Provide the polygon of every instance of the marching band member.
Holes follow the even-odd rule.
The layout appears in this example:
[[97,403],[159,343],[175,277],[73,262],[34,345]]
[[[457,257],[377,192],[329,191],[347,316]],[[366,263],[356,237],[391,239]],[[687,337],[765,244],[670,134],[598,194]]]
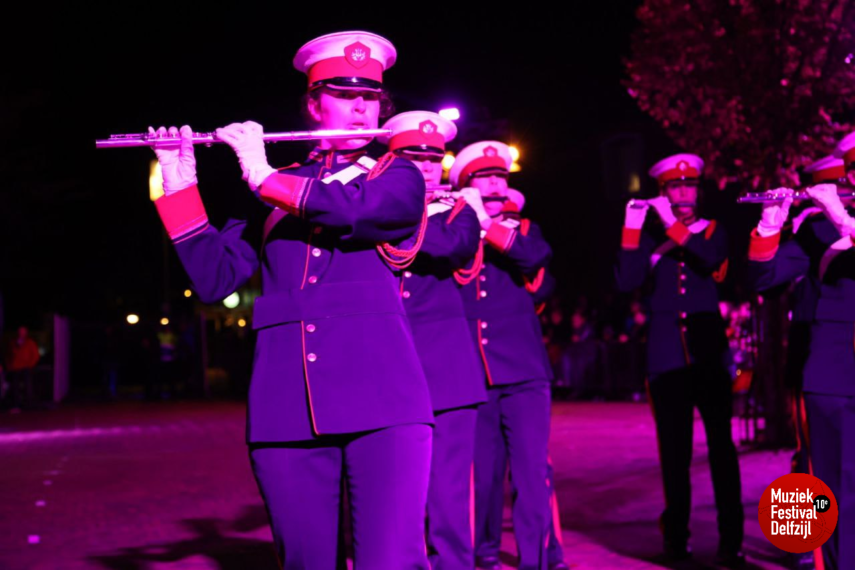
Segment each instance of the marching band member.
[[[697,405],[703,420],[709,448],[709,459],[718,513],[719,545],[717,560],[720,564],[734,566],[745,562],[741,550],[744,522],[738,459],[731,433],[732,402],[730,377],[724,362],[728,348],[723,321],[719,311],[716,282],[723,279],[727,261],[727,238],[724,230],[714,222],[697,217],[697,202],[703,162],[696,154],[678,154],[658,161],[649,172],[659,183],[661,196],[650,200],[628,204],[616,272],[618,289],[631,292],[650,278],[653,282],[650,328],[647,349],[648,387],[657,430],[666,505],[660,521],[664,536],[665,554],[670,560],[689,558],[690,471],[693,437],[693,409]],[[657,235],[650,228],[642,229],[648,209],[655,210],[666,231]]]
[[[781,229],[787,218],[792,199],[764,205],[761,221],[752,233],[749,255],[749,278],[754,287],[761,291],[801,277],[818,287],[814,319],[810,330],[809,351],[804,367],[804,398],[807,415],[811,472],[825,483],[834,494],[839,506],[838,529],[822,547],[825,568],[850,568],[855,564],[855,490],[851,475],[855,466],[855,451],[851,443],[855,437],[855,351],[855,251],[852,247],[852,235],[855,224],[851,214],[851,200],[841,201],[835,184],[827,183],[829,176],[821,176],[820,183],[807,189],[807,193],[823,214],[808,217],[790,240],[781,244]],[[855,134],[850,134],[839,143],[834,156],[843,159],[849,184],[855,183]],[[831,177],[839,179],[844,174],[839,165],[830,164]]]
[[433,112],[414,111],[395,115],[382,127],[392,131],[387,141],[391,152],[410,161],[421,171],[428,189],[428,223],[416,261],[401,274],[401,294],[430,390],[435,420],[427,509],[427,542],[429,561],[433,569],[471,569],[474,565],[470,515],[471,471],[474,454],[477,405],[486,401],[485,387],[480,375],[480,365],[455,279],[463,279],[459,270],[475,258],[480,246],[480,224],[475,210],[466,203],[473,202],[476,208],[483,210],[478,191],[470,191],[460,198],[441,198],[444,193],[431,191],[441,183],[446,142],[453,139],[457,131],[455,124]]
[[[497,443],[493,474],[487,487],[482,491],[485,496],[489,493],[492,497],[484,503],[484,507],[478,519],[480,526],[475,529],[476,542],[475,547],[481,561],[492,561],[498,558],[501,543],[504,503],[504,481],[508,471],[507,452],[502,438],[496,438]],[[549,528],[547,548],[547,556],[548,570],[565,570],[570,567],[565,563],[559,509],[552,460],[548,457],[547,472],[547,485],[549,493]],[[516,189],[508,188],[507,193],[508,199],[503,203],[502,214],[507,219],[520,220],[525,201],[524,195]],[[543,284],[533,292],[533,298],[538,314],[553,293],[555,285],[555,278],[547,270],[544,274]]]
[[[476,431],[475,479],[476,529],[485,527],[483,519],[495,494],[491,490],[497,454],[506,446],[514,491],[513,520],[521,568],[545,569],[547,565],[545,548],[549,522],[548,491],[546,486],[550,407],[550,382],[552,375],[531,293],[542,284],[544,272],[552,252],[537,225],[527,220],[505,220],[501,210],[508,193],[508,175],[512,161],[509,147],[501,142],[483,141],[468,146],[460,151],[448,175],[455,188],[476,187],[484,201],[484,212],[478,212],[484,237],[483,265],[476,278],[461,288],[473,338],[480,352],[483,369],[478,375],[487,382],[488,402],[479,408]],[[479,567],[499,567],[498,558],[476,553]]]
[[[242,286],[261,266],[264,294],[256,300],[252,323],[258,334],[248,406],[247,436],[252,467],[267,508],[280,561],[285,568],[335,568],[343,559],[339,540],[340,492],[343,476],[351,503],[355,565],[366,568],[427,568],[424,529],[433,418],[428,389],[406,317],[395,272],[412,261],[423,232],[425,183],[417,168],[389,153],[376,161],[365,152],[370,138],[324,139],[302,165],[276,170],[267,163],[260,124],[249,122],[218,129],[216,134],[235,150],[245,179],[258,198],[258,220],[230,220],[219,230],[209,224],[198,190],[189,127],[181,128],[181,150],[157,150],[167,194],[155,204],[200,299],[214,303]],[[368,32],[342,32],[319,37],[301,47],[294,58],[294,67],[308,75],[307,113],[319,129],[376,129],[387,98],[381,76],[396,60],[396,50],[387,39]]]

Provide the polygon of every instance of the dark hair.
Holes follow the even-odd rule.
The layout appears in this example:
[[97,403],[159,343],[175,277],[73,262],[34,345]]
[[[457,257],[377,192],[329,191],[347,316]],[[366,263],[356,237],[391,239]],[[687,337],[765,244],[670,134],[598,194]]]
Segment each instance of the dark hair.
[[[319,87],[305,93],[301,98],[300,105],[300,110],[302,117],[306,124],[312,127],[318,125],[309,111],[309,104],[310,100],[319,101],[321,92],[325,92],[331,95],[331,90]],[[391,116],[395,113],[395,107],[390,94],[385,88],[380,93],[379,101],[380,103],[380,120],[385,119]]]

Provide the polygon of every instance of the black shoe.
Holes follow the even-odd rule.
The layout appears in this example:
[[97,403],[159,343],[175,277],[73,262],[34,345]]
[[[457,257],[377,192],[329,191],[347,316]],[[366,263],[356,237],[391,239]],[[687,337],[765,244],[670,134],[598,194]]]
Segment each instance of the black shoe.
[[692,551],[686,542],[676,542],[665,540],[664,545],[664,557],[669,562],[677,562],[686,560],[692,557]]
[[487,555],[485,556],[476,556],[475,567],[485,570],[501,570],[502,566],[501,562],[498,556]]
[[714,561],[716,565],[722,566],[726,568],[744,568],[746,562],[744,554],[739,550],[734,550],[719,548]]

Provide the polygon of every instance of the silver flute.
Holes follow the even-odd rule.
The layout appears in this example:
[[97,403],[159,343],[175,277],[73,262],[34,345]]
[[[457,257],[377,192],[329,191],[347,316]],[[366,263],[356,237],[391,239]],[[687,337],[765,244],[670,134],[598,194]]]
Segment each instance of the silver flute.
[[[790,196],[794,201],[803,200],[811,200],[806,189],[799,189],[789,193],[773,190],[769,190],[762,192],[749,192],[737,199],[737,203],[746,203],[750,204],[759,203],[775,203],[782,202]],[[842,198],[850,198],[855,196],[855,189],[838,187],[838,196]]]
[[[282,133],[265,133],[262,137],[265,142],[298,141],[329,139],[350,139],[371,138],[391,135],[391,129],[329,129],[325,130],[280,132]],[[160,136],[147,133],[138,133],[136,134],[118,134],[110,135],[109,139],[96,140],[96,148],[123,148],[147,146],[154,148],[175,148],[180,146],[181,140],[179,136]],[[203,144],[207,146],[217,143],[225,143],[212,132],[194,132],[192,138],[192,144]]]
[[[648,200],[640,199],[631,199],[628,204],[628,207],[632,209],[643,209],[649,206]],[[670,205],[673,207],[695,207],[697,203],[689,202],[677,202]]]

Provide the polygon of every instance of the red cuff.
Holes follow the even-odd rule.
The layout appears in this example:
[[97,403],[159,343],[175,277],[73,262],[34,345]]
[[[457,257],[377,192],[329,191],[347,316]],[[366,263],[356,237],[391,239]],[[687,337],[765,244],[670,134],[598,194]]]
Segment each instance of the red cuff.
[[508,252],[516,235],[516,231],[500,224],[501,223],[493,223],[488,230],[485,236],[486,242],[504,254]]
[[541,267],[538,271],[534,279],[530,279],[524,275],[524,281],[526,290],[530,293],[534,293],[538,291],[543,284],[545,272],[545,268]]
[[765,237],[760,236],[755,228],[751,233],[751,237],[748,256],[750,261],[759,261],[764,262],[773,259],[778,249],[780,241],[780,231],[771,236]]
[[638,249],[641,235],[641,229],[636,229],[623,227],[622,232],[621,247],[625,250],[633,250]]
[[310,179],[304,177],[276,172],[272,174],[265,179],[259,190],[259,195],[264,202],[278,207],[293,215],[300,216],[310,184]]
[[208,226],[208,218],[198,190],[198,186],[194,185],[169,195],[165,195],[155,200],[155,205],[169,237],[176,242],[196,234]]
[[692,234],[686,225],[679,221],[676,221],[666,232],[667,236],[679,245],[684,245],[688,241]]

